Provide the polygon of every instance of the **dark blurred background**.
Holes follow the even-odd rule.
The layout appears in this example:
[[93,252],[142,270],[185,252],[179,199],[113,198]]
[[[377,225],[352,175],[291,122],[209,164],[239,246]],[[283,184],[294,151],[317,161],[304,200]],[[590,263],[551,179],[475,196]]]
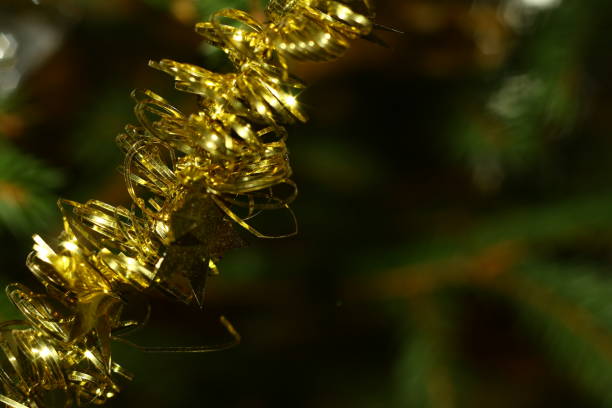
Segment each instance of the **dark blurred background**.
[[[378,32],[388,48],[361,40],[337,63],[296,65],[296,73],[311,85],[302,99],[312,120],[290,130],[289,146],[300,195],[293,207],[300,221],[300,235],[287,240],[259,241],[227,254],[220,265],[221,275],[210,282],[204,312],[153,296],[152,323],[132,339],[145,345],[198,345],[226,340],[217,320],[224,313],[243,335],[243,344],[229,351],[206,354],[145,354],[117,344],[114,359],[137,376],[108,407],[356,407],[612,407],[612,51],[612,2],[605,0],[377,0],[378,22],[405,33]],[[200,41],[192,26],[219,8],[237,7],[262,15],[263,5],[256,0],[0,0],[0,282],[18,281],[35,285],[24,264],[34,232],[52,239],[62,227],[55,201],[60,196],[83,202],[91,198],[129,206],[122,177],[115,169],[123,160],[113,141],[125,124],[135,123],[129,92],[135,88],[151,88],[179,105],[193,103],[191,97],[172,90],[172,79],[147,67],[148,59],[170,58],[214,69],[227,69],[218,51]],[[18,317],[7,299],[0,297],[0,319]]]

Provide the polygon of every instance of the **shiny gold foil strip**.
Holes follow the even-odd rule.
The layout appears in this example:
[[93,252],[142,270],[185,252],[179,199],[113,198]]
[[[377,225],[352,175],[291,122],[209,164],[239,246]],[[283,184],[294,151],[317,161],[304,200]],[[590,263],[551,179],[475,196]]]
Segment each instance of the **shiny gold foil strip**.
[[[225,9],[214,13],[209,21],[196,24],[196,32],[211,44],[220,48],[234,65],[234,72],[219,74],[191,64],[169,60],[151,61],[150,66],[174,77],[176,89],[198,96],[197,110],[186,114],[152,91],[133,91],[138,126],[128,125],[116,141],[126,155],[122,169],[132,204],[130,209],[93,200],[83,204],[63,199],[59,201],[65,229],[51,245],[35,234],[33,250],[25,263],[46,290],[37,294],[19,283],[7,286],[7,295],[23,315],[24,320],[0,323],[0,403],[13,408],[70,407],[104,403],[119,391],[117,379],[132,379],[130,374],[111,360],[110,340],[120,340],[146,352],[204,352],[227,348],[241,341],[238,333],[224,317],[220,320],[233,339],[225,344],[190,347],[143,347],[121,337],[122,333],[145,324],[149,313],[140,320],[122,320],[122,310],[130,305],[128,293],[156,286],[175,299],[201,305],[206,277],[218,274],[216,263],[227,249],[242,245],[233,228],[237,226],[260,238],[281,238],[297,233],[297,221],[289,206],[297,194],[297,185],[292,181],[284,126],[308,120],[297,100],[305,85],[288,71],[288,60],[326,61],[342,56],[353,39],[370,36],[374,13],[368,0],[272,0],[266,11],[266,22],[260,22],[241,10]],[[250,222],[262,211],[288,211],[294,224],[292,232],[275,236],[256,229]],[[280,194],[282,185],[290,192]]]

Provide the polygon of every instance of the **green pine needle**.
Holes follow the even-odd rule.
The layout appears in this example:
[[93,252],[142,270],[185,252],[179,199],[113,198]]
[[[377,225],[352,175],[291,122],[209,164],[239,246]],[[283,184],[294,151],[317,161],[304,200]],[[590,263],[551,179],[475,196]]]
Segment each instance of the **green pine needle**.
[[38,160],[5,143],[0,143],[0,227],[9,230],[15,235],[29,234],[38,227],[44,227],[56,213],[55,207],[56,195],[53,191],[61,185],[62,181],[61,173],[44,165]]
[[558,366],[559,370],[578,383],[587,392],[600,402],[602,407],[612,407],[612,317],[612,308],[610,304],[612,297],[612,278],[604,271],[594,266],[559,264],[541,261],[533,261],[523,265],[515,276],[511,277],[504,283],[506,292],[511,293],[511,297],[522,312],[524,323],[537,337],[543,349]]

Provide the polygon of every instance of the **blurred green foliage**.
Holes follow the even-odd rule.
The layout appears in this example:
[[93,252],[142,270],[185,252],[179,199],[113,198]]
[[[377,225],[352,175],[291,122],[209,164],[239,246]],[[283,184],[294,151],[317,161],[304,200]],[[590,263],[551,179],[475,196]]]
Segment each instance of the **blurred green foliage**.
[[63,175],[58,171],[45,165],[39,160],[19,150],[3,140],[0,144],[0,225],[11,232],[14,236],[27,235],[37,228],[45,228],[50,219],[56,215],[54,208],[57,197],[57,192],[63,181]]

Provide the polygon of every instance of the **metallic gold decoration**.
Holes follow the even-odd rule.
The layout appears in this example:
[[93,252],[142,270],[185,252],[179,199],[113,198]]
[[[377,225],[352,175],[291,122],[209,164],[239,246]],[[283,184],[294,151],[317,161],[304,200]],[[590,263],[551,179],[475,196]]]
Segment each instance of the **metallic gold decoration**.
[[[201,304],[207,276],[217,274],[216,264],[226,250],[243,245],[235,230],[236,224],[259,237],[272,237],[251,227],[250,220],[263,210],[287,210],[298,189],[290,179],[285,125],[307,120],[296,99],[305,85],[288,73],[288,59],[324,61],[341,56],[354,38],[370,36],[373,14],[367,0],[272,0],[267,9],[268,22],[260,23],[243,11],[227,9],[215,13],[209,21],[196,25],[196,32],[226,53],[236,70],[222,75],[194,65],[164,60],[149,65],[173,76],[178,89],[198,96],[198,110],[187,115],[150,90],[134,92],[135,110],[140,126],[127,126],[117,143],[125,152],[124,173],[127,189],[135,204],[129,209],[92,200],[82,204],[66,200],[59,201],[65,229],[53,247],[36,235],[34,249],[27,259],[27,266],[46,289],[45,293],[34,293],[21,284],[8,285],[7,294],[25,319],[0,324],[0,402],[12,408],[99,405],[118,392],[117,378],[131,376],[110,358],[110,343],[113,338],[133,344],[116,336],[145,322],[122,320],[122,309],[129,305],[127,293],[140,292],[153,284],[181,302]],[[134,346],[148,351],[208,351],[223,348],[229,345],[162,349]],[[226,320],[221,320],[237,343],[240,337]],[[290,193],[282,196],[278,191],[281,184],[289,187]]]

